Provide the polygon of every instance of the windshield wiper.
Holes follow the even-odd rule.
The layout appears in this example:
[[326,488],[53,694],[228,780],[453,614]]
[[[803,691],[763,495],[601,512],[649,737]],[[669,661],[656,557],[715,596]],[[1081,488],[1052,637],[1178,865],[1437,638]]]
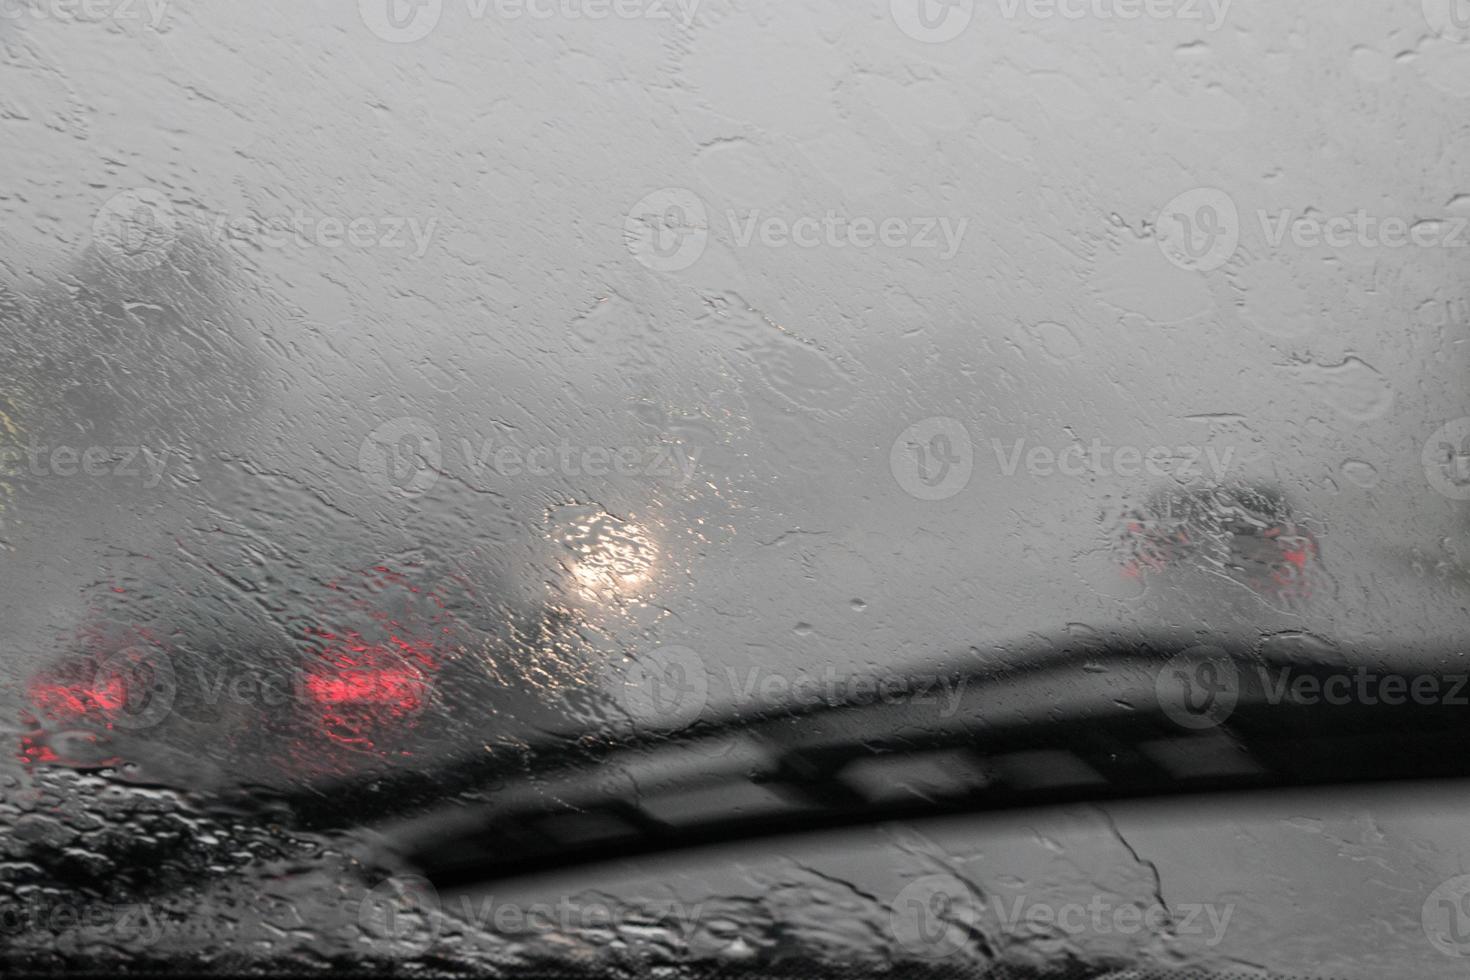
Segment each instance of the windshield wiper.
[[533,769],[523,760],[476,759],[438,770],[340,786],[288,802],[300,817],[327,823],[376,812],[394,861],[405,860],[443,888],[617,856],[778,834],[953,813],[1134,797],[1470,776],[1470,757],[1446,749],[1468,730],[1465,679],[1445,672],[1399,673],[1336,665],[1370,662],[1364,656],[1335,656],[1330,664],[1268,650],[1210,648],[1181,654],[1178,645],[1140,644],[1125,648],[1078,646],[1007,657],[1007,667],[950,676],[948,687],[962,693],[951,712],[915,698],[902,703],[823,706],[697,726],[679,735],[599,741],[537,755]]

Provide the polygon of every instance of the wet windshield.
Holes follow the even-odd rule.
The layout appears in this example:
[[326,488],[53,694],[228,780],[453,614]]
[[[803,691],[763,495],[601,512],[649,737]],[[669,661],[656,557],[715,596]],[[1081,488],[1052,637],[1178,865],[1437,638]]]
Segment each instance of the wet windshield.
[[771,712],[948,697],[947,678],[1021,664],[1034,650],[1143,634],[1223,647],[1286,635],[1311,653],[1360,647],[1377,667],[1444,666],[1466,609],[1470,410],[1467,398],[1470,34],[1463,4],[1032,3],[638,0],[628,3],[258,2],[0,0],[0,116],[9,134],[0,203],[0,616],[5,624],[0,829],[8,840],[0,903],[29,910],[141,904],[189,934],[162,940],[29,918],[6,939],[43,959],[61,931],[84,957],[203,947],[238,965],[254,956],[359,956],[357,906],[326,899],[357,873],[357,812],[332,789],[414,774],[413,804],[485,803],[486,788],[437,776],[476,763],[534,778],[549,758],[593,757],[624,739],[734,730]]

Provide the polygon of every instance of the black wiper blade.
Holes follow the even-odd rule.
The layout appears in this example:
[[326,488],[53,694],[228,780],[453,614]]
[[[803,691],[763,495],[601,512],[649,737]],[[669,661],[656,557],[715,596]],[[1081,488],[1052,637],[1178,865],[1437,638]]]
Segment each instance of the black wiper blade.
[[[948,716],[918,703],[834,706],[697,729],[675,738],[643,738],[541,758],[533,773],[470,764],[420,776],[425,798],[459,784],[479,793],[480,804],[456,798],[451,805],[381,826],[397,860],[405,860],[443,888],[623,855],[668,850],[769,835],[963,812],[1137,797],[1379,781],[1470,776],[1470,755],[1454,750],[1470,732],[1461,681],[1452,674],[1369,673],[1379,692],[1435,689],[1435,698],[1339,696],[1355,669],[1220,649],[1179,657],[1175,647],[1135,647],[1124,650],[1076,650],[998,671],[962,675],[964,696]],[[413,794],[402,782],[370,791]]]

